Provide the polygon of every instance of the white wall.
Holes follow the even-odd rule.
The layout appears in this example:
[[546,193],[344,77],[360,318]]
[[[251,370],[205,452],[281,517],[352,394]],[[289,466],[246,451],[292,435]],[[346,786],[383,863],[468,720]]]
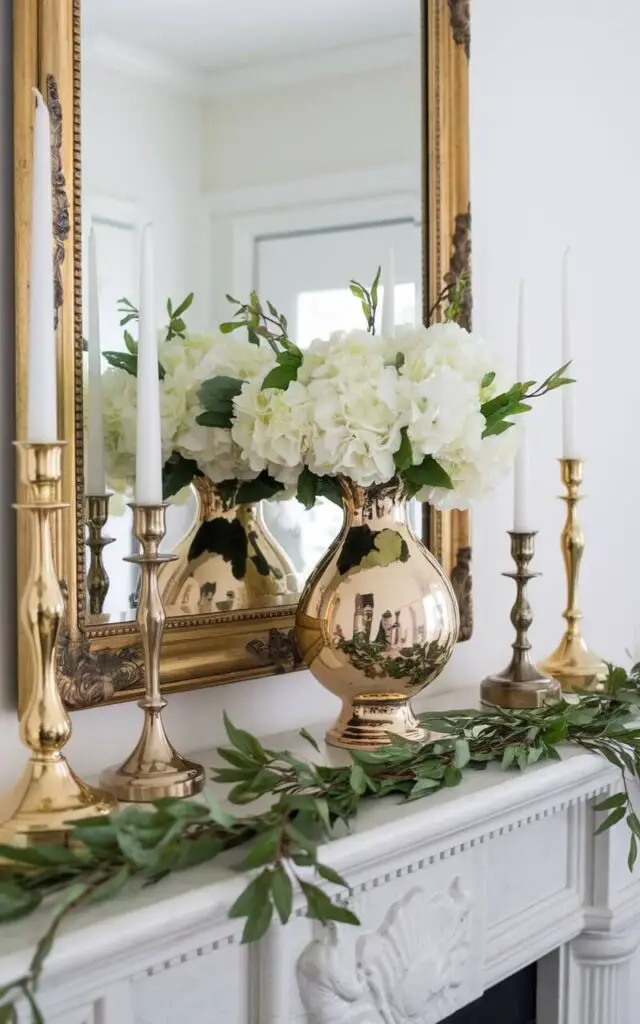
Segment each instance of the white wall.
[[[639,71],[633,67],[640,16],[637,0],[619,0],[614,12],[595,0],[473,0],[472,137],[476,320],[483,333],[511,347],[517,278],[527,274],[533,372],[557,365],[559,344],[559,266],[562,249],[570,241],[575,251],[575,335],[582,354],[580,373],[581,431],[589,457],[584,520],[588,541],[583,590],[586,635],[607,657],[618,658],[632,641],[637,560],[636,547],[638,476],[634,441],[640,347],[635,336],[633,303],[636,289],[635,244],[640,218],[636,194],[640,157],[634,126]],[[222,708],[252,730],[267,731],[328,718],[334,701],[304,673],[269,681],[254,681],[172,697],[166,719],[176,743],[188,750],[218,740]],[[460,646],[440,686],[466,685],[471,701],[482,676],[506,663],[510,631],[507,616],[514,590],[498,573],[509,566],[505,528],[509,525],[510,493],[506,486],[474,516],[476,631],[473,641]],[[534,635],[538,654],[544,655],[559,637],[563,576],[557,549],[561,518],[555,457],[559,454],[560,423],[558,402],[547,401],[532,429],[533,512],[540,527],[538,566],[546,575],[531,585],[537,620]],[[15,688],[13,535],[12,398],[11,345],[0,364],[0,386],[5,400],[0,405],[0,538],[2,545],[0,648],[3,655],[0,724],[0,776],[6,784],[22,762],[11,705]],[[140,713],[133,705],[76,713],[69,755],[80,772],[95,770],[127,753],[137,735]],[[7,158],[1,169],[0,301],[6,337],[11,337],[12,170]],[[0,0],[0,33],[2,90],[1,125],[7,154],[10,146],[10,0]]]

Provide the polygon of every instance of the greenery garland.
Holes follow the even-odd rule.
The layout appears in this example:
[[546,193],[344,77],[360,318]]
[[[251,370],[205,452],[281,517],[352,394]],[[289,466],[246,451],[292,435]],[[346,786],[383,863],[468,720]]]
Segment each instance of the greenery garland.
[[[596,805],[596,809],[609,812],[597,830],[601,833],[626,817],[630,832],[629,869],[637,859],[640,822],[633,808],[627,781],[640,777],[640,728],[634,727],[640,698],[640,664],[629,672],[611,666],[605,691],[528,710],[481,709],[421,715],[422,724],[446,737],[425,746],[405,742],[374,753],[353,752],[350,766],[337,768],[305,761],[286,751],[272,751],[224,717],[230,745],[217,751],[225,765],[214,769],[214,781],[233,785],[228,795],[234,805],[245,805],[270,793],[273,801],[265,812],[242,816],[231,815],[209,800],[158,799],[151,810],[131,806],[107,818],[86,819],[73,826],[70,846],[42,845],[32,850],[0,845],[0,922],[10,922],[32,913],[46,898],[55,897],[51,917],[24,975],[0,990],[0,1024],[17,1024],[16,1000],[27,999],[34,1024],[45,1022],[34,994],[60,924],[78,907],[115,896],[135,878],[152,885],[172,872],[215,860],[223,851],[243,846],[236,868],[255,874],[229,911],[230,917],[245,919],[242,942],[253,942],[265,934],[275,913],[285,925],[292,913],[296,886],[305,899],[308,918],[358,925],[358,919],[337,896],[333,899],[311,879],[349,890],[348,882],[318,859],[318,846],[332,838],[337,825],[350,823],[363,800],[388,796],[414,800],[460,783],[466,770],[482,770],[491,762],[521,770],[543,759],[560,759],[558,745],[571,742],[605,758],[621,770],[623,790]],[[315,740],[304,729],[301,735],[318,750]]]

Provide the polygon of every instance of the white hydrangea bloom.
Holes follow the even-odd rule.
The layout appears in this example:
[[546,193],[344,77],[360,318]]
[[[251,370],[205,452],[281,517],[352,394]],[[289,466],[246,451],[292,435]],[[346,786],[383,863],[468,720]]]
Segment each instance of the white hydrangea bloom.
[[468,509],[472,503],[487,496],[508,472],[517,452],[521,437],[521,431],[515,426],[501,434],[484,438],[472,458],[456,457],[455,452],[439,461],[453,481],[453,489],[426,487],[416,494],[419,501],[428,502],[437,509]]
[[275,479],[288,486],[295,483],[303,467],[302,457],[305,449],[309,422],[309,398],[306,387],[298,382],[292,382],[286,391],[270,388],[262,390],[262,380],[254,380],[246,383],[234,401],[235,419],[231,431],[232,438],[242,451],[244,460],[255,474],[267,469]]

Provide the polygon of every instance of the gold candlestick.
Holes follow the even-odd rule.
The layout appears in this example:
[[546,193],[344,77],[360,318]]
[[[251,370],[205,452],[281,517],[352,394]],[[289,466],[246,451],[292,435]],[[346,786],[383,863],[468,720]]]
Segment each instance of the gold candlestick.
[[579,489],[582,482],[584,460],[575,458],[561,458],[560,463],[562,481],[566,489],[566,494],[561,496],[567,507],[567,514],[561,537],[561,542],[567,581],[567,606],[563,614],[567,624],[566,630],[557,648],[540,666],[541,670],[553,676],[560,684],[564,692],[579,689],[596,690],[601,688],[607,673],[606,665],[601,659],[590,651],[581,633],[580,623],[582,616],[578,604],[578,584],[579,572],[585,545],[583,532],[577,516],[577,505],[580,499]]
[[509,532],[511,544],[511,554],[516,564],[516,571],[502,573],[515,581],[517,590],[516,599],[511,612],[511,621],[516,631],[516,639],[512,646],[513,652],[511,662],[503,672],[489,676],[482,682],[480,690],[482,702],[507,708],[525,708],[538,707],[550,699],[557,699],[560,693],[560,686],[556,681],[539,671],[532,662],[530,656],[531,644],[528,638],[528,631],[534,617],[528,600],[527,589],[529,581],[541,574],[528,571],[528,567],[533,557],[535,532]]
[[103,549],[115,540],[102,532],[108,518],[110,494],[101,495],[87,495],[85,499],[87,534],[87,545],[91,554],[90,564],[87,576],[87,589],[89,597],[89,606],[90,614],[97,615],[102,613],[106,597],[109,589],[110,581],[103,562]]
[[0,842],[29,847],[44,842],[64,842],[70,824],[76,819],[106,814],[115,809],[117,803],[110,794],[89,786],[73,773],[61,751],[71,736],[71,723],[59,693],[56,676],[57,639],[64,612],[64,604],[53,561],[51,519],[55,512],[68,506],[58,500],[58,485],[61,478],[62,443],[40,444],[18,443],[22,483],[29,488],[29,502],[15,507],[30,514],[32,523],[31,550],[31,567],[21,604],[22,621],[30,639],[33,658],[33,675],[24,709],[20,716],[20,737],[32,753],[21,779],[12,791],[0,799]]
[[158,572],[161,565],[174,559],[174,555],[159,553],[159,546],[165,534],[165,505],[133,505],[133,531],[141,546],[142,553],[125,559],[141,567],[141,587],[137,610],[137,621],[143,646],[145,669],[145,694],[138,704],[144,712],[144,722],[141,737],[133,752],[121,766],[104,772],[100,782],[122,801],[148,802],[161,797],[179,797],[190,796],[200,791],[204,781],[204,771],[201,765],[187,760],[177,753],[167,738],[161,716],[166,703],[160,692],[159,673],[160,649],[166,616],[158,585]]

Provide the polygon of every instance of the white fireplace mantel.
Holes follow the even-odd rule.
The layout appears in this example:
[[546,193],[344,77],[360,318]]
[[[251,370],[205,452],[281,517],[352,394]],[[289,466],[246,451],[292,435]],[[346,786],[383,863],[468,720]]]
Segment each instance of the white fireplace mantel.
[[[206,866],[171,877],[159,884],[80,911],[57,940],[42,981],[41,994],[47,1024],[300,1024],[435,1024],[520,968],[539,960],[539,1024],[636,1024],[639,992],[637,951],[640,940],[640,876],[628,873],[626,824],[596,838],[592,798],[620,786],[616,769],[595,755],[568,748],[562,761],[539,764],[521,774],[493,767],[469,775],[460,786],[404,806],[388,799],[365,806],[352,831],[326,847],[321,858],[346,876],[352,886],[350,903],[363,925],[324,928],[306,919],[301,908],[285,928],[276,923],[257,947],[240,946],[241,922],[227,919],[227,910],[247,881],[224,865]],[[23,972],[45,918],[41,911],[34,917],[0,929],[0,986]],[[298,736],[273,737],[269,746],[302,749]]]

